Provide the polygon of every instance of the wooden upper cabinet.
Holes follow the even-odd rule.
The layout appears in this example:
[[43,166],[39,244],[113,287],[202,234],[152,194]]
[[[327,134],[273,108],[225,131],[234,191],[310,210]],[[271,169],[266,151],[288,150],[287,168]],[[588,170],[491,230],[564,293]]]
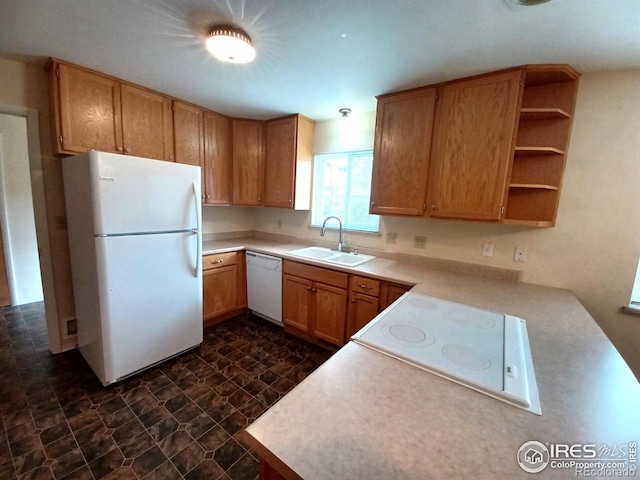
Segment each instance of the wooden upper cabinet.
[[414,215],[419,216],[423,214],[427,186],[436,94],[436,88],[430,88],[398,94],[392,94],[378,98],[374,151],[370,213],[379,214]]
[[91,149],[115,153],[122,152],[122,137],[120,91],[120,84],[114,79],[54,61],[50,66],[51,70],[50,75],[51,83],[50,90],[54,137],[53,142],[53,150],[55,154],[68,154],[81,153]]
[[186,103],[174,100],[173,103],[173,125],[175,157],[175,161],[179,163],[199,166],[203,166],[204,152],[203,125],[204,118],[202,109]]
[[231,121],[228,117],[212,112],[204,111],[204,167],[203,171],[204,183],[204,203],[211,204],[229,204],[231,200],[231,177],[232,173],[231,156],[231,144],[232,140]]
[[171,99],[157,93],[128,84],[121,84],[122,125],[123,135],[123,149],[125,154],[154,159],[173,161],[173,141],[172,122]]
[[428,214],[434,217],[483,220],[499,220],[505,202],[508,173],[514,149],[514,142],[521,91],[520,85],[521,71],[513,71],[507,73],[493,74],[445,85],[439,89],[439,98],[436,110],[436,129],[434,133],[434,146],[429,177]]
[[54,60],[47,66],[50,70],[51,86],[50,90],[54,138],[53,149],[55,154],[69,154],[82,153],[92,149],[105,152],[120,153],[155,159],[171,160],[173,153],[173,142],[171,100],[167,97],[152,91],[131,85],[92,71]]
[[265,145],[264,206],[291,208],[299,210],[306,210],[310,209],[311,193],[311,175],[312,167],[314,122],[304,116],[297,114],[265,122]]
[[263,121],[240,119],[233,119],[232,124],[232,176],[233,180],[232,197],[232,204],[237,205],[262,206],[263,178]]

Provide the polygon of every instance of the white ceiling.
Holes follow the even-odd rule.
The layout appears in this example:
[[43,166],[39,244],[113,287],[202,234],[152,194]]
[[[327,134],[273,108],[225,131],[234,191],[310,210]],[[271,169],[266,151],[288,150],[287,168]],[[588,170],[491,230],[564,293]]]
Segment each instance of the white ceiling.
[[[229,115],[263,119],[299,112],[316,120],[336,118],[340,107],[352,108],[354,113],[375,110],[375,95],[527,63],[568,63],[581,72],[640,68],[640,0],[556,0],[534,7],[516,6],[516,0],[0,0],[0,53],[2,57],[43,63],[49,55],[100,71]],[[246,30],[253,40],[257,53],[256,61],[246,65],[222,64],[209,55],[204,46],[209,27],[218,23],[232,23]]]

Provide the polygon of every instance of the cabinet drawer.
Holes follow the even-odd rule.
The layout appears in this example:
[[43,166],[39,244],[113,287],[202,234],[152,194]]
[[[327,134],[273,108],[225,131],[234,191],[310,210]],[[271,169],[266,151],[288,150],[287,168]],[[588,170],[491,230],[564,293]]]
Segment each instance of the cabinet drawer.
[[203,258],[203,270],[208,270],[225,266],[231,265],[235,265],[237,261],[237,252],[229,252],[225,253],[206,255]]
[[380,281],[366,277],[355,275],[351,276],[350,290],[353,292],[358,292],[373,296],[378,298],[380,291]]
[[348,288],[348,274],[323,268],[285,260],[283,268],[284,273],[312,280],[318,282],[344,289]]

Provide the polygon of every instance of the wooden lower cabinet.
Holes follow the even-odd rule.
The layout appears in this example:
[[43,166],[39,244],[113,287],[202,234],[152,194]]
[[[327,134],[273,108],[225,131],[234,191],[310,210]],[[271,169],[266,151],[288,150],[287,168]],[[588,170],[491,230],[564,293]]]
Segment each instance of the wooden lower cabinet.
[[259,480],[286,480],[287,477],[284,476],[275,468],[272,465],[262,458],[260,458],[259,467]]
[[380,311],[384,310],[404,294],[412,288],[412,286],[393,284],[386,282],[381,282],[380,297]]
[[246,277],[244,257],[244,252],[229,252],[219,254],[207,255],[203,257],[203,318],[205,327],[222,321],[241,312],[246,306]]
[[349,305],[345,336],[346,341],[373,319],[380,313],[411,288],[410,286],[400,285],[374,279],[357,275],[351,275],[349,291]]
[[283,322],[286,330],[310,340],[318,340],[339,346],[344,345],[345,337],[345,325],[347,309],[347,296],[348,274],[285,260],[283,270]]
[[314,319],[312,333],[315,337],[333,344],[341,346],[345,344],[345,321],[347,301],[347,290],[320,283],[314,282],[311,292],[314,296],[313,301],[315,305],[313,319]]
[[311,311],[311,290],[313,283],[311,280],[285,274],[283,277],[283,323],[294,327],[303,331],[308,331],[309,327],[309,318]]
[[345,335],[347,340],[368,323],[380,312],[380,303],[379,298],[381,283],[379,280],[358,275],[351,275],[349,286],[349,308]]
[[346,336],[347,340],[354,334],[362,328],[374,318],[379,312],[379,298],[359,293],[350,292],[350,298],[347,323]]

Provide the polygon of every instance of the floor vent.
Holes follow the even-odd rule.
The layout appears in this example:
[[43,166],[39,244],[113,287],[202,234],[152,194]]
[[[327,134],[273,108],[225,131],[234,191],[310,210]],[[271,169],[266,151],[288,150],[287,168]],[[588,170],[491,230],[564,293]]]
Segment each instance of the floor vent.
[[76,319],[70,319],[66,321],[67,331],[67,335],[76,335],[77,333],[77,323]]

